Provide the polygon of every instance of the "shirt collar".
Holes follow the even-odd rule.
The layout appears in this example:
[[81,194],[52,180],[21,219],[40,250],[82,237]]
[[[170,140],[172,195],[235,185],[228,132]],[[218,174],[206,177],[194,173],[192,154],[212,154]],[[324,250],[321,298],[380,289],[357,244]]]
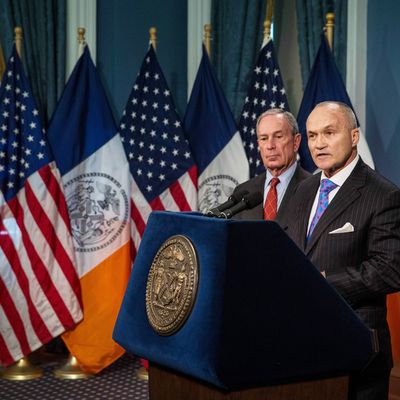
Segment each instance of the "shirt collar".
[[358,154],[357,154],[354,160],[349,164],[337,173],[330,178],[326,177],[325,173],[322,170],[321,179],[328,179],[333,182],[338,186],[341,187],[350,175],[354,169],[360,157]]
[[[286,186],[290,181],[294,174],[297,166],[297,161],[296,161],[280,175],[277,177],[282,185],[282,186]],[[265,186],[269,186],[271,179],[275,177],[272,175],[268,169],[266,171],[266,179]]]

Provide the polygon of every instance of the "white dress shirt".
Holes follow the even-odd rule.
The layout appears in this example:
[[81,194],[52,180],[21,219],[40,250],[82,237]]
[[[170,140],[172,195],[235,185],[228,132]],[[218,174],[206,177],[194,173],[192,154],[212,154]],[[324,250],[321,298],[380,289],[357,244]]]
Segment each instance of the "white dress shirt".
[[[321,179],[328,179],[338,186],[330,192],[328,198],[328,204],[330,203],[343,185],[352,172],[356,165],[359,159],[358,153],[354,160],[348,165],[330,178],[329,179],[322,170]],[[309,218],[307,230],[308,233],[313,218],[316,212],[318,204],[319,194],[319,189],[316,194]]]
[[[297,167],[297,162],[295,162],[280,175],[277,177],[280,182],[276,185],[277,195],[277,210],[278,210],[287,188],[294,174]],[[270,173],[268,169],[266,171],[266,178],[264,188],[264,193],[263,204],[265,204],[265,201],[270,188],[270,182],[274,176]]]

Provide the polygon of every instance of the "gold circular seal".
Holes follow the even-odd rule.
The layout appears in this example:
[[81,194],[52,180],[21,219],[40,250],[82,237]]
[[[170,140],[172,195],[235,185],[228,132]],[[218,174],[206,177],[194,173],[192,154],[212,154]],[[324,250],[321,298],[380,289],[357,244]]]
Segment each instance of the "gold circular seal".
[[190,240],[186,237],[181,235],[171,237],[163,243],[153,260],[148,276],[146,290],[146,310],[149,323],[156,332],[161,335],[171,335],[181,328],[191,312],[197,292],[198,278],[198,263],[195,250]]

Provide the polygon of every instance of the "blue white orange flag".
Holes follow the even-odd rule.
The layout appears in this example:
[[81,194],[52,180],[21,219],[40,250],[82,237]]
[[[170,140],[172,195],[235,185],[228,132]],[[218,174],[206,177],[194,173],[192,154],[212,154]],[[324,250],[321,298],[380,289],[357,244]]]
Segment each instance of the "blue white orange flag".
[[185,131],[189,140],[198,169],[198,210],[204,212],[224,202],[230,195],[235,187],[249,178],[249,167],[243,144],[232,114],[222,90],[217,80],[206,51],[203,45],[203,53],[183,122]]
[[[323,101],[340,101],[347,104],[354,110],[339,71],[324,34],[321,35],[321,44],[312,68],[309,79],[305,88],[297,119],[302,137],[299,153],[302,166],[308,171],[313,172],[316,168],[308,149],[306,130],[306,121],[313,108],[319,103]],[[360,139],[358,145],[358,152],[364,161],[372,168],[374,168],[374,163],[365,137],[360,131]]]
[[75,326],[82,318],[80,286],[75,264],[75,258],[66,204],[59,173],[51,157],[32,94],[19,57],[14,47],[5,72],[0,90],[0,353],[0,365],[7,366],[27,355],[52,339]]
[[256,123],[259,116],[265,111],[271,108],[280,108],[288,111],[288,104],[284,87],[272,39],[268,39],[263,45],[259,54],[258,58],[247,94],[239,123],[239,129],[244,145],[250,167],[250,178],[258,175],[265,171],[259,152],[256,131]]
[[180,119],[176,111],[169,88],[156,57],[154,49],[150,46],[133,87],[120,122],[119,130],[129,162],[132,178],[131,207],[133,251],[134,258],[150,214],[153,210],[186,211],[196,210],[197,184],[197,170],[187,141],[182,128]]
[[123,349],[112,340],[112,332],[118,312],[131,270],[129,221],[130,209],[129,195],[130,191],[129,166],[112,115],[105,93],[87,47],[86,46],[68,81],[49,126],[48,137],[56,162],[61,171],[71,223],[82,293],[84,312],[84,319],[75,329],[63,335],[63,339],[72,355],[76,357],[80,365],[85,371],[96,373],[109,365],[124,353]]

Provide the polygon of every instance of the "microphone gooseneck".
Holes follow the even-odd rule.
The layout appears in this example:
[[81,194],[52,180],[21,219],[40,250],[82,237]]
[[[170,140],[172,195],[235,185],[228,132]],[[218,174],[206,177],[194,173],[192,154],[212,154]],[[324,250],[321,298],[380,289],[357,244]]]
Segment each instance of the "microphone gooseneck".
[[236,214],[246,209],[251,209],[263,202],[263,197],[261,193],[259,192],[254,192],[243,197],[240,202],[239,202],[230,208],[222,212],[221,213],[221,218],[229,219]]
[[246,190],[240,190],[236,192],[233,192],[231,196],[229,197],[227,201],[217,207],[211,209],[207,211],[205,215],[211,217],[222,218],[221,214],[223,211],[232,207],[243,199],[249,192]]

